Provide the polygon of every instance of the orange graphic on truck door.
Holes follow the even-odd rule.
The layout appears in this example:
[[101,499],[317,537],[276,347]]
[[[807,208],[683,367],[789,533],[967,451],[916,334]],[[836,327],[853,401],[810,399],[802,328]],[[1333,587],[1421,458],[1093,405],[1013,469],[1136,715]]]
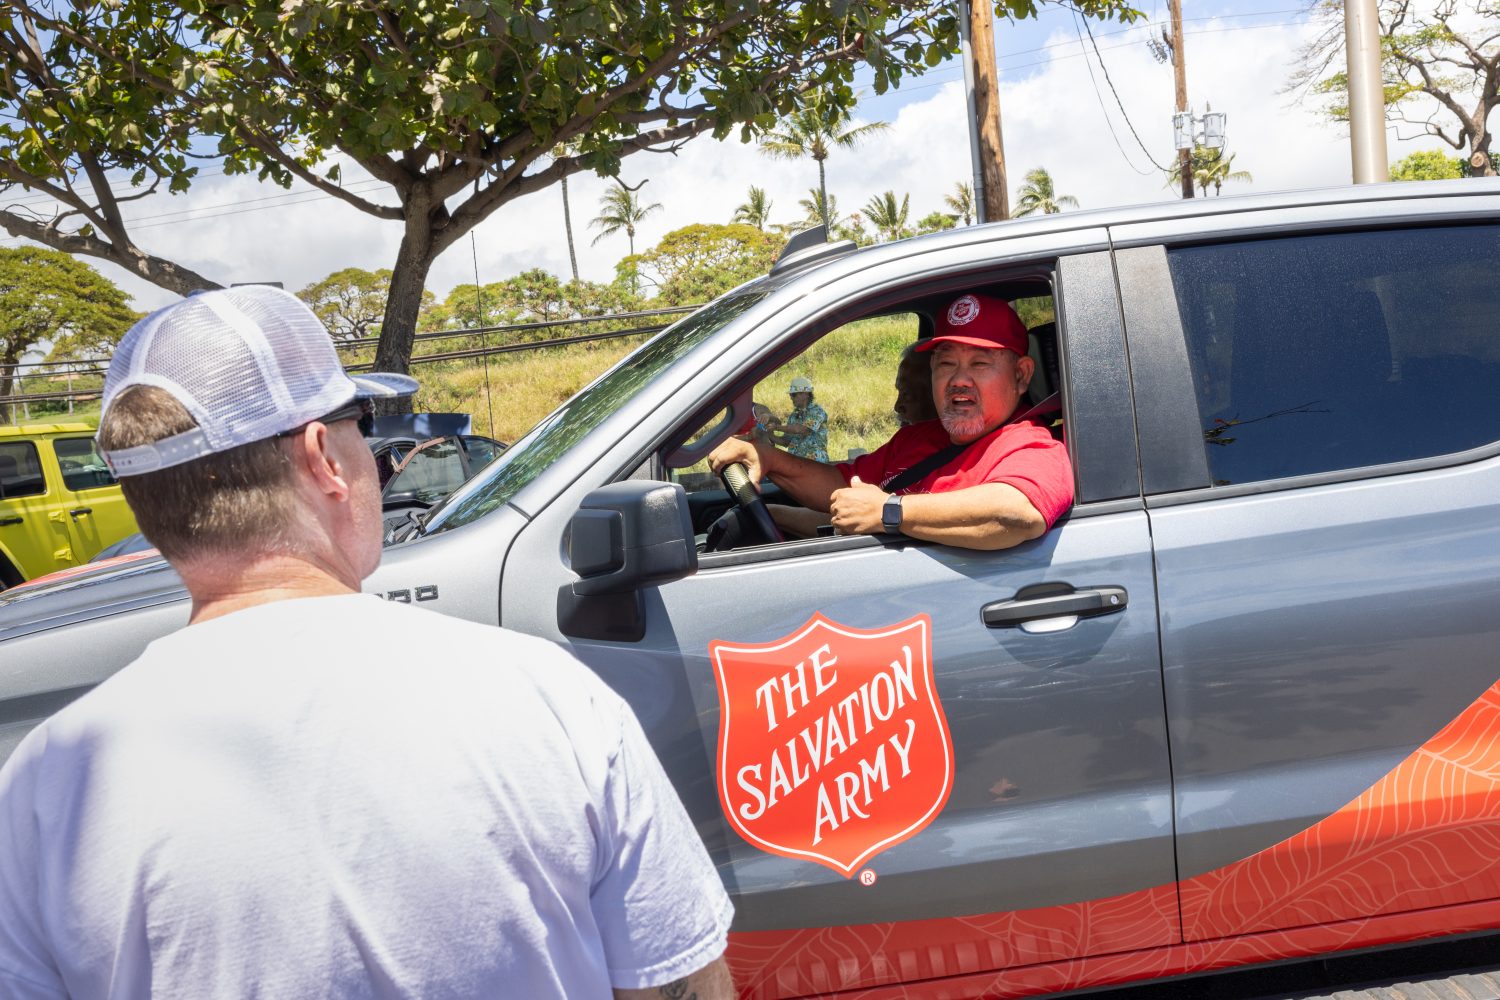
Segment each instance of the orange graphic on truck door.
[[716,768],[721,805],[733,828],[750,843],[770,853],[820,863],[848,877],[872,856],[919,833],[944,807],[953,783],[953,749],[933,679],[930,619],[925,614],[876,630],[852,628],[816,615],[790,636],[769,643],[749,645],[715,641],[708,647],[715,666],[721,711]]

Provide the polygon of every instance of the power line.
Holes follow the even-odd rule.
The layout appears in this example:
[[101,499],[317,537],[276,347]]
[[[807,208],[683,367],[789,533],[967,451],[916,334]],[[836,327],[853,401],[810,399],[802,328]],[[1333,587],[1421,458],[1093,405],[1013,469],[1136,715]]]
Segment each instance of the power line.
[[[1126,152],[1113,126],[1111,118],[1106,108],[1092,71],[1092,62],[1086,61],[1090,79],[1094,91],[1107,127],[1116,146],[1126,164],[1136,173],[1143,176],[1150,176],[1151,171],[1139,169]],[[1081,48],[1083,44],[1081,32],[1078,36],[1078,42]],[[1075,32],[1077,31],[1076,14],[1075,12]]]
[[[958,80],[962,68],[941,70],[928,73],[922,78],[930,82],[895,88],[882,95],[871,96],[870,101],[892,98],[925,89],[942,86]],[[1184,33],[1193,36],[1197,36],[1237,31],[1251,31],[1293,26],[1308,23],[1302,19],[1254,25],[1238,25],[1219,28],[1206,28]],[[1008,73],[1087,56],[1086,51],[1057,55],[1049,58],[1011,66],[1001,65],[1002,72]],[[1001,62],[1016,55],[1029,54],[1073,43],[1061,42],[999,57]],[[1128,48],[1138,44],[1134,39],[1114,45],[1104,46],[1101,51],[1113,51]],[[1102,34],[1097,37],[1109,37],[1131,31],[1142,30],[1136,26],[1128,29]]]
[[[294,191],[265,197],[191,208],[125,220],[128,229],[145,229],[165,225],[199,221],[247,212],[288,206],[335,196],[317,189]],[[386,183],[376,179],[354,182],[343,189],[355,193]],[[258,204],[270,201],[274,204]]]
[[[1150,163],[1158,169],[1166,173],[1170,173],[1170,168],[1166,168],[1157,163],[1144,143],[1140,138],[1126,111],[1117,91],[1113,84],[1088,24],[1086,18],[1083,18],[1083,28],[1087,31],[1102,72],[1120,110],[1122,117],[1135,140]],[[1077,17],[1075,13],[1075,31],[1077,26]]]
[[[1285,14],[1306,14],[1305,8],[1288,9],[1206,16],[1185,19],[1185,22],[1219,21],[1237,18],[1278,16]],[[1153,22],[1149,21],[1141,24],[1135,24],[1108,32],[1099,33],[1098,38],[1108,38],[1139,31],[1148,30],[1153,26]],[[1012,57],[1040,52],[1069,45],[1066,41],[1049,43],[1032,49],[1019,50],[1000,57],[1000,61]],[[1204,29],[1198,33],[1208,33],[1214,31],[1237,30],[1248,30],[1293,23],[1302,23],[1302,20],[1291,22],[1281,22],[1276,25],[1232,25],[1222,29]],[[1076,18],[1078,13],[1075,7],[1072,12]]]
[[[39,194],[32,190],[35,197],[5,205],[4,208],[26,208],[58,201],[55,197],[49,194]],[[110,186],[111,194],[117,197],[127,196],[136,190],[136,184],[122,187]],[[219,176],[225,172],[222,166],[211,170],[201,172],[195,175],[195,179]]]

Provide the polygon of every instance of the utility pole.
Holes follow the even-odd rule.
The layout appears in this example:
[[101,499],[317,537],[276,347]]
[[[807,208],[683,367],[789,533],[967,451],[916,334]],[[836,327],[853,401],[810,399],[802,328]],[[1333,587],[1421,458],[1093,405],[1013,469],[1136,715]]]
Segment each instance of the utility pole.
[[1386,182],[1390,179],[1385,137],[1385,116],[1379,24],[1375,0],[1345,0],[1345,30],[1351,150],[1353,180],[1355,184]]
[[967,30],[965,52],[965,80],[969,98],[971,147],[975,168],[975,204],[979,222],[1003,220],[1009,218],[1008,189],[1004,159],[991,0],[958,0],[960,27]]
[[[1182,23],[1181,0],[1169,0],[1172,36],[1171,46],[1174,66],[1176,111],[1180,114],[1188,112],[1188,105],[1185,62],[1185,48]],[[1182,195],[1184,199],[1194,198],[1194,181],[1192,169],[1193,149],[1178,150]]]

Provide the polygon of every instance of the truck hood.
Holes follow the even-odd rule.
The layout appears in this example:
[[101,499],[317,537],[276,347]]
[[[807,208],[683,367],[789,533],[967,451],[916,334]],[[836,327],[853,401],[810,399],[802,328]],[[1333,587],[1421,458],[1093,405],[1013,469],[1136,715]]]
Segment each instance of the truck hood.
[[154,551],[135,553],[51,574],[0,593],[0,641],[33,632],[147,606],[189,599],[179,577],[167,562]]

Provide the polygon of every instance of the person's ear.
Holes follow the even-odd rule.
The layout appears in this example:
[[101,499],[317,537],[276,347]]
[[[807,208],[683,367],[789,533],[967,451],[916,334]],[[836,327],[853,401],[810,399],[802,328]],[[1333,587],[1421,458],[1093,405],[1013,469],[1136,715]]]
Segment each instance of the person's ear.
[[1035,362],[1029,355],[1020,355],[1016,363],[1018,389],[1024,393],[1029,387],[1030,382],[1034,376]]
[[351,491],[344,466],[334,454],[329,427],[314,420],[292,439],[293,461],[300,471],[306,474],[311,485],[325,496],[337,501],[345,501],[350,497]]

